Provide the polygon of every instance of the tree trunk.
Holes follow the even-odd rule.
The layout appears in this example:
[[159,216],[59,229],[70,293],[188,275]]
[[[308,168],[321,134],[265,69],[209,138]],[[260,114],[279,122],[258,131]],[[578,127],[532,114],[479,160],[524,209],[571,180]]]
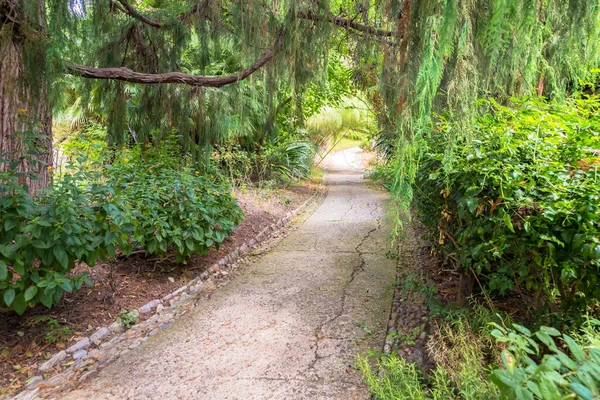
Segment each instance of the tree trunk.
[[[28,184],[31,194],[49,186],[51,179],[52,151],[52,119],[51,108],[48,102],[48,89],[46,73],[46,39],[45,0],[0,0],[0,153],[3,158],[19,159],[23,157],[18,167],[18,172],[27,172],[33,174],[37,179],[25,178],[24,183]],[[35,10],[32,15],[26,15],[25,8],[21,7],[23,1],[36,1],[37,8],[28,3],[27,10]],[[0,171],[5,172],[10,168],[10,163],[0,161]],[[27,155],[27,150],[34,150],[36,154]],[[26,60],[32,60],[30,65],[26,65]],[[36,76],[28,75],[31,70]]]

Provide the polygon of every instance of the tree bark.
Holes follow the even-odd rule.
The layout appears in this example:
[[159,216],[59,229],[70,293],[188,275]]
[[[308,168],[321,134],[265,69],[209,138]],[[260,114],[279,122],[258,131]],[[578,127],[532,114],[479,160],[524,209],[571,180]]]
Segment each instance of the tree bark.
[[[23,183],[27,184],[32,194],[47,187],[51,181],[52,149],[52,119],[51,108],[48,102],[48,90],[45,74],[46,37],[45,0],[4,0],[0,5],[0,150],[1,158],[22,159],[16,169],[20,172],[28,172],[38,179],[24,178]],[[43,75],[33,83],[25,74],[26,68],[24,54],[24,41],[29,40],[28,52],[40,52],[28,55],[36,61],[35,71]],[[25,15],[21,5],[21,1],[38,1],[37,15]],[[0,171],[5,172],[11,168],[10,162],[0,162]],[[30,149],[34,150],[37,154],[26,154]],[[31,147],[27,146],[29,140]]]

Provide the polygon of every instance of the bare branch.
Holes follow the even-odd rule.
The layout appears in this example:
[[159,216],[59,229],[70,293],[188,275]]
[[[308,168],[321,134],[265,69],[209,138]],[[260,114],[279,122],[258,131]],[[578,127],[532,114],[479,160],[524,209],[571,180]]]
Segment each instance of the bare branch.
[[[138,11],[125,0],[116,0],[121,4],[124,9],[117,7],[120,11],[124,11],[124,12],[132,17],[137,19],[149,25],[160,29],[163,25],[160,23],[149,18]],[[111,0],[112,3],[115,4],[114,1]]]
[[[360,23],[332,14],[325,17],[320,16],[311,11],[299,12],[296,17],[314,21],[319,21],[324,19],[338,26],[348,30],[353,30],[375,36],[384,37],[391,37],[398,36],[396,33]],[[133,7],[125,0],[117,0],[125,9],[118,7],[119,10],[151,26],[160,28],[164,25],[142,14]],[[194,5],[189,11],[183,13],[178,17],[181,22],[196,13],[203,12],[206,7],[206,3]],[[110,1],[115,4],[113,0]]]
[[203,76],[188,74],[180,72],[174,72],[151,74],[137,72],[125,67],[111,68],[98,68],[80,65],[75,63],[69,64],[67,69],[69,73],[92,79],[115,80],[144,84],[181,83],[193,86],[206,87],[222,87],[245,79],[269,62],[277,53],[281,45],[282,40],[285,35],[285,29],[281,28],[279,35],[275,44],[270,49],[265,52],[249,67],[235,74],[223,76]]
[[371,35],[383,37],[391,37],[398,36],[394,32],[380,29],[372,26],[363,24],[331,14],[327,16],[323,17],[316,14],[311,11],[304,12],[298,12],[298,18],[300,18],[315,21],[319,21],[324,19],[336,25],[347,29],[351,28],[351,29]]

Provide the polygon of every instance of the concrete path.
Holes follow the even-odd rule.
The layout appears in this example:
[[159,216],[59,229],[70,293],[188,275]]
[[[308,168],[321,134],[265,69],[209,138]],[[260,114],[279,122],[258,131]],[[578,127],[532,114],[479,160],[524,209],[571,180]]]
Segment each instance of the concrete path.
[[163,331],[103,370],[97,377],[65,398],[74,399],[368,399],[369,395],[359,373],[353,369],[357,354],[369,349],[382,348],[392,296],[392,284],[395,277],[395,261],[384,257],[390,242],[390,226],[385,219],[386,193],[370,187],[362,178],[359,148],[354,148],[331,155],[326,176],[330,191],[323,203],[309,219],[256,262],[245,269],[228,284],[214,292],[211,297]]

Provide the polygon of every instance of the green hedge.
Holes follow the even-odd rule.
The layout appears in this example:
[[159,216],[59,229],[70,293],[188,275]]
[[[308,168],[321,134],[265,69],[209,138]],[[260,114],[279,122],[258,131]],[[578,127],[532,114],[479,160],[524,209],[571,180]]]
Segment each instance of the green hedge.
[[549,300],[559,299],[565,307],[584,308],[600,298],[599,270],[600,256],[600,183],[598,158],[594,149],[600,149],[600,100],[596,97],[583,100],[574,100],[562,105],[550,104],[537,100],[515,100],[509,108],[490,101],[482,105],[486,113],[477,119],[474,139],[459,141],[451,150],[446,149],[451,133],[442,118],[436,126],[422,159],[415,186],[415,203],[420,218],[435,234],[435,241],[446,255],[457,262],[464,271],[475,271],[492,292],[505,293],[519,289],[545,296]]

